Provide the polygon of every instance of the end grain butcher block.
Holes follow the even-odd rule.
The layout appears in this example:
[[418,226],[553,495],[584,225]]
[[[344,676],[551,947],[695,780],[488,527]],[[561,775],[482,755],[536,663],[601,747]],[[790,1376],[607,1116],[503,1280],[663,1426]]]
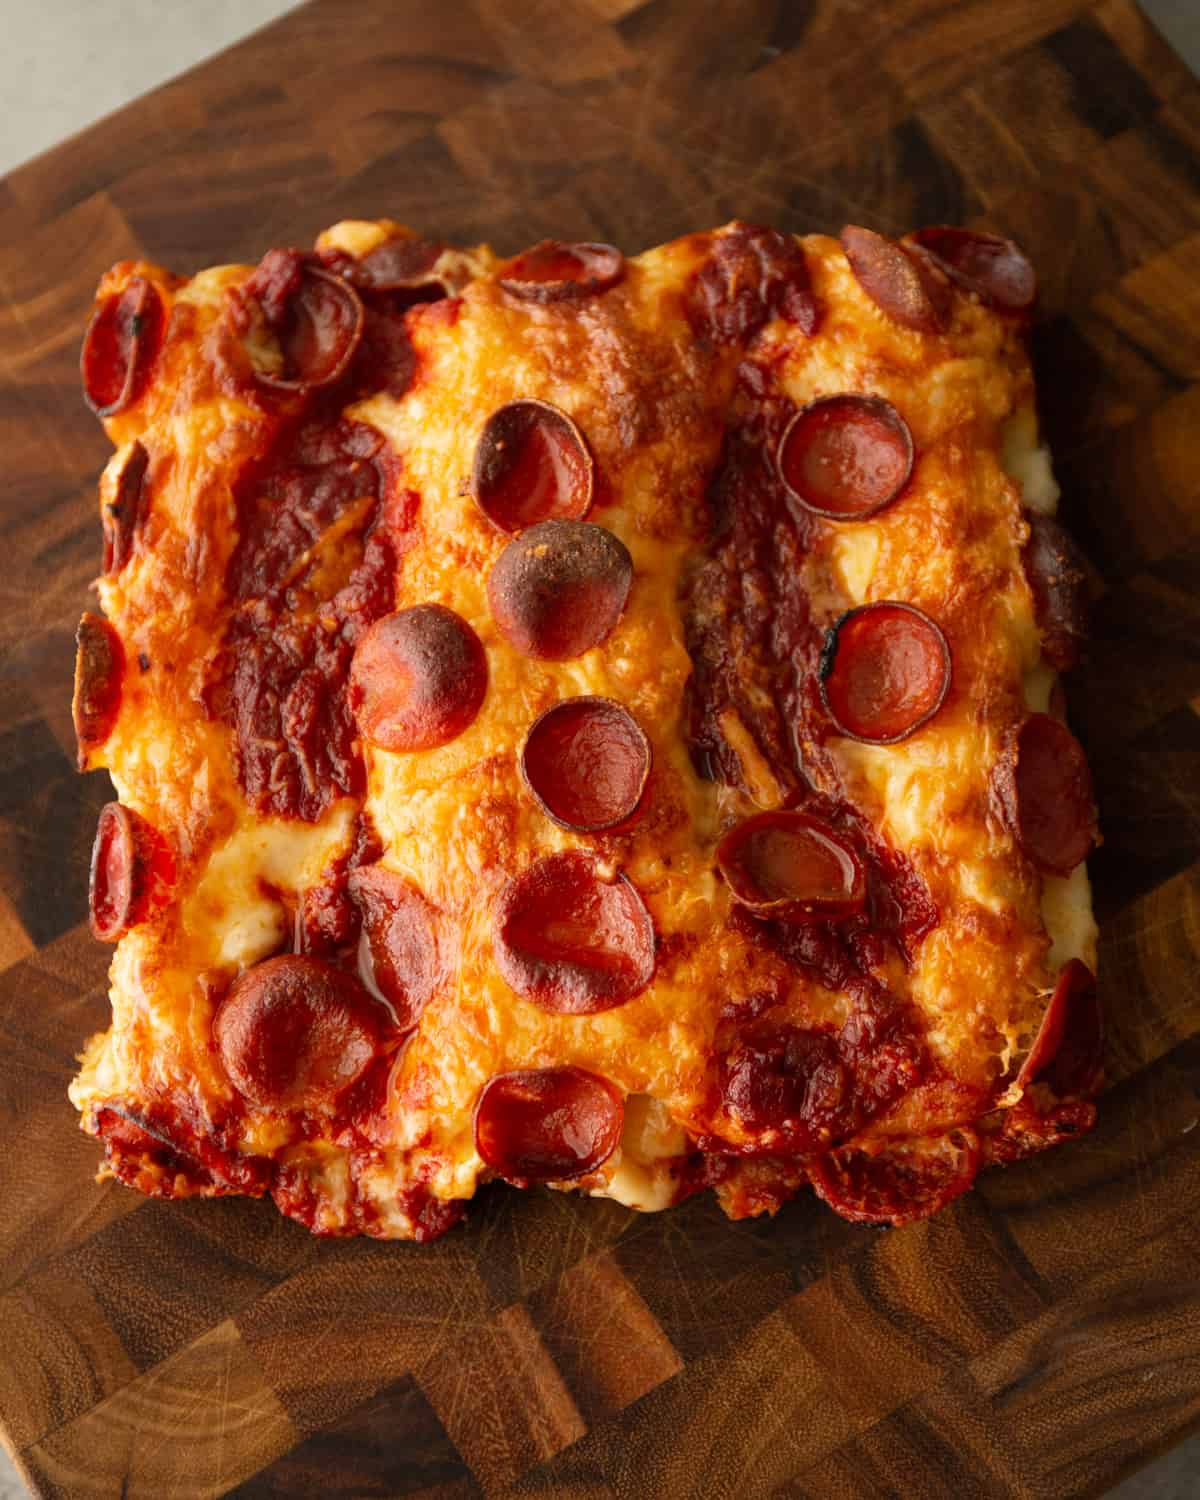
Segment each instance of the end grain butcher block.
[[[1079,1497],[1097,1494],[1200,1421],[1200,595],[1200,89],[1128,0],[791,0],[548,0],[441,3],[317,0],[0,183],[0,431],[5,464],[0,787],[0,1119],[0,1422],[34,1492],[46,1496],[543,1496]],[[1096,774],[1107,842],[1093,861],[1109,1044],[1100,1126],[1083,1142],[984,1177],[936,1219],[886,1233],[844,1223],[807,1196],[770,1218],[730,1224],[707,1195],[655,1217],[584,1197],[488,1191],[464,1226],[432,1245],[317,1241],[258,1201],[158,1203],[93,1179],[98,1157],[65,1097],[79,1039],[106,1024],[105,950],[86,931],[86,864],[106,779],[75,777],[69,706],[74,627],[99,564],[94,485],[109,445],[78,391],[77,348],[97,277],[115,259],[144,256],[184,271],[310,238],[337,218],[385,214],[448,240],[512,251],[548,235],[615,242],[629,252],[735,216],[802,232],[957,221],[1003,230],[1026,246],[1043,280],[1034,353],[1068,523],[1090,558],[1096,602],[1090,660],[1071,686],[1071,714]]]

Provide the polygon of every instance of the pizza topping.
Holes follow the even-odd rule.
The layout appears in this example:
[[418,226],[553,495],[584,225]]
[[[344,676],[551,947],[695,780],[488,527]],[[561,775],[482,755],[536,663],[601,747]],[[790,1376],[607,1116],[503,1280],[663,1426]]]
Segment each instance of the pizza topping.
[[634,569],[628,549],[613,533],[597,525],[573,520],[552,520],[529,528],[505,547],[488,578],[487,591],[495,623],[508,642],[526,656],[551,660],[574,659],[601,643],[615,627],[626,605]]
[[522,750],[520,764],[524,781],[546,814],[562,826],[580,832],[598,832],[626,822],[637,810],[652,763],[648,738],[629,711],[611,699],[590,696],[567,699],[542,713],[531,727]]
[[861,226],[846,225],[841,232],[840,240],[854,275],[865,292],[886,316],[914,331],[933,334],[944,331],[948,323],[952,300],[952,292],[945,275],[929,258],[912,255],[894,241]]
[[358,972],[367,989],[387,1004],[400,1031],[408,1031],[416,1026],[425,1008],[446,977],[436,912],[424,895],[410,881],[378,864],[352,870],[348,877],[349,891],[363,918],[358,953]]
[[605,290],[618,282],[625,274],[625,261],[621,252],[611,245],[591,242],[564,242],[545,240],[513,258],[498,273],[499,282],[506,292],[521,299],[544,303],[565,300],[576,300]]
[[996,785],[1005,819],[1027,856],[1044,873],[1066,876],[1087,856],[1096,841],[1096,809],[1091,776],[1082,746],[1062,723],[1046,714],[1032,714],[1017,731],[996,770]]
[[1030,261],[1012,240],[956,226],[933,226],[915,231],[905,238],[905,244],[913,245],[932,258],[935,264],[962,287],[976,294],[985,302],[1003,311],[1021,312],[1031,308],[1036,296],[1036,276]]
[[114,485],[115,499],[104,506],[102,517],[103,542],[102,571],[107,577],[120,572],[131,556],[136,535],[144,522],[147,505],[145,478],[148,462],[147,450],[140,441],[135,441],[128,451]]
[[345,372],[363,335],[364,309],[356,291],[343,279],[306,261],[296,250],[270,250],[241,290],[236,320],[249,340],[256,377],[263,383],[281,390],[301,392],[333,383]]
[[109,296],[96,308],[86,333],[81,356],[81,373],[87,402],[102,419],[119,414],[133,404],[143,391],[162,342],[165,318],[162,298],[157,288],[144,277],[136,276],[119,293]]
[[571,1066],[511,1072],[493,1077],[481,1093],[475,1116],[475,1138],[478,1151],[486,1165],[506,1179],[522,1184],[578,1178],[596,1170],[610,1157],[620,1142],[624,1117],[623,1103],[617,1089],[601,1076]]
[[102,942],[114,942],[166,904],[175,873],[173,854],[162,835],[140,815],[116,802],[109,802],[100,813],[92,852],[89,891],[91,933]]
[[881,601],[847,612],[830,631],[820,669],[822,699],[840,734],[873,744],[893,744],[908,737],[938,712],[948,692],[952,673],[950,649],[941,629],[920,609],[898,601]]
[[811,337],[820,319],[803,247],[792,236],[767,228],[739,222],[713,239],[710,252],[697,271],[687,294],[686,313],[696,334],[717,343],[747,342],[773,317],[782,317]]
[[276,1109],[310,1109],[329,1105],[367,1070],[385,1041],[390,1028],[386,1011],[354,977],[317,958],[286,954],[255,965],[237,978],[219,1007],[213,1023],[214,1038],[225,1070],[240,1094],[259,1106]]
[[1035,615],[1041,638],[1043,656],[1050,666],[1060,671],[1068,670],[1078,664],[1086,636],[1087,612],[1087,577],[1081,553],[1067,531],[1054,518],[1030,511],[1026,516],[1031,532],[1022,556],[1025,574],[1033,595]]
[[544,401],[520,400],[501,406],[486,422],[475,451],[471,490],[483,513],[501,530],[514,535],[535,524],[557,518],[582,519],[590,509],[593,497],[594,463],[586,442],[575,423],[560,409]]
[[502,976],[515,991],[555,1014],[584,1015],[606,1010],[634,998],[649,985],[655,967],[655,940],[652,922],[638,891],[624,875],[607,873],[590,855],[575,849],[543,857],[506,883],[497,901],[493,951]]
[[822,820],[797,811],[767,811],[748,818],[726,834],[716,850],[716,862],[736,899],[760,914],[799,920],[844,917],[862,909],[866,900],[866,876],[863,862],[853,847]]
[[376,747],[397,753],[433,749],[455,739],[474,721],[485,696],[488,679],[487,657],[477,634],[460,615],[440,604],[422,604],[388,615],[371,626],[358,644],[351,666],[350,704],[363,736]]
[[825,1149],[844,1126],[849,1102],[850,1077],[839,1054],[836,1038],[828,1032],[784,1026],[770,1032],[740,1040],[722,1060],[720,1078],[721,1097],[727,1110],[746,1130],[759,1134],[770,1131],[773,1137],[769,1144],[791,1151],[805,1153]]
[[1021,1070],[1018,1081],[1025,1086],[1039,1082],[1045,1082],[1059,1098],[1093,1093],[1099,1085],[1102,1071],[1103,1045],[1103,1022],[1096,979],[1088,967],[1079,959],[1071,959],[1062,969],[1038,1033]]
[[818,1195],[843,1217],[858,1223],[904,1225],[932,1215],[969,1189],[980,1167],[980,1145],[977,1136],[970,1129],[960,1128],[939,1136],[897,1138],[867,1149],[846,1147],[815,1158],[808,1166],[812,1184]]
[[72,706],[72,713],[77,742],[77,760],[80,771],[85,769],[90,752],[106,742],[114,726],[120,709],[126,656],[119,636],[108,620],[88,611],[81,618],[76,634],[77,651]]
[[868,518],[896,499],[908,484],[913,469],[914,447],[910,428],[891,403],[878,396],[847,394],[818,399],[797,412],[785,430],[778,449],[778,470],[792,498],[808,510],[833,520],[852,521]]

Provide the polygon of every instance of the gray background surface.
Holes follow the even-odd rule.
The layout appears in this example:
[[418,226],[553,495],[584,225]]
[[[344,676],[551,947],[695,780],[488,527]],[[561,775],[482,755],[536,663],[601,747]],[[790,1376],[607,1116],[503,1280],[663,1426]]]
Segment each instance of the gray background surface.
[[[41,0],[33,6],[3,6],[4,35],[0,53],[0,99],[4,105],[0,134],[0,175],[293,8],[288,0],[150,0]],[[1196,1500],[1200,1495],[1200,1440],[1198,1436],[1178,1447],[1109,1492],[1108,1500]],[[1200,0],[1141,0],[1142,7],[1196,72],[1200,72]],[[0,1449],[0,1500],[27,1500],[27,1490]]]

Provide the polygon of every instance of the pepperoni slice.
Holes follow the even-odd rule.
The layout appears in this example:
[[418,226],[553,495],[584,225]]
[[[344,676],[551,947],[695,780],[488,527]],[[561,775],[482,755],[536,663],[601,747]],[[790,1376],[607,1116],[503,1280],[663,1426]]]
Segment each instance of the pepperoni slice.
[[351,663],[349,701],[363,736],[378,748],[397,753],[434,749],[458,737],[474,720],[486,694],[488,678],[487,658],[482,644],[472,627],[453,611],[439,604],[422,604],[394,613],[375,622],[360,639]]
[[844,1218],[857,1222],[901,1226],[930,1216],[970,1188],[980,1167],[980,1143],[973,1131],[960,1128],[944,1135],[895,1139],[882,1144],[879,1149],[843,1148],[814,1159],[808,1166],[812,1185],[819,1196]]
[[1004,311],[1023,312],[1031,307],[1036,297],[1036,277],[1032,264],[1012,240],[955,226],[932,226],[915,231],[905,238],[905,243],[916,246],[930,257],[950,278],[988,303]]
[[748,342],[772,317],[781,316],[811,337],[819,323],[819,309],[812,291],[805,249],[793,237],[769,228],[738,222],[714,238],[710,252],[696,272],[686,295],[686,313],[695,333],[716,343]]
[[477,444],[473,463],[472,492],[483,513],[501,530],[513,535],[535,524],[557,518],[582,519],[591,508],[595,465],[585,440],[575,423],[560,409],[544,401],[520,400],[503,405],[489,417]]
[[1095,976],[1081,960],[1072,959],[1063,967],[1040,1028],[1017,1080],[1024,1086],[1045,1081],[1059,1098],[1093,1093],[1099,1086],[1102,1074],[1103,1042],[1103,1021]]
[[533,526],[506,546],[489,575],[487,590],[493,617],[501,633],[521,654],[540,659],[563,660],[577,657],[601,643],[615,627],[627,602],[633,575],[632,559],[626,547],[613,533],[593,523],[555,519]]
[[1096,809],[1091,776],[1082,746],[1063,724],[1047,714],[1032,714],[1017,731],[996,770],[996,785],[1006,821],[1028,857],[1042,872],[1065,876],[1086,858],[1096,841]]
[[543,857],[506,883],[498,898],[493,941],[497,966],[511,988],[553,1014],[584,1015],[606,1010],[634,998],[649,985],[655,965],[655,940],[652,922],[638,891],[624,875],[607,875],[590,855],[576,849]]
[[826,1149],[845,1123],[849,1102],[849,1079],[832,1034],[785,1025],[770,1033],[741,1039],[722,1060],[720,1075],[721,1096],[728,1111],[750,1132],[769,1135],[763,1145],[803,1153]]
[[135,441],[127,454],[115,484],[115,499],[105,506],[102,518],[103,540],[102,571],[108,577],[121,571],[131,557],[136,536],[144,522],[148,503],[145,487],[145,477],[148,464],[148,452],[140,441]]
[[866,869],[856,850],[826,823],[805,813],[789,811],[766,811],[750,817],[728,832],[717,847],[716,861],[736,900],[759,913],[799,920],[844,917],[861,910],[866,902]]
[[862,288],[886,316],[912,330],[932,334],[944,331],[948,324],[952,301],[952,290],[945,275],[929,258],[911,255],[894,241],[861,226],[846,225],[839,237],[852,271]]
[[310,1109],[328,1105],[367,1071],[390,1031],[386,1010],[352,976],[317,958],[286,954],[255,965],[237,978],[219,1007],[213,1023],[214,1040],[226,1071],[239,1093],[257,1105],[275,1109]]
[[175,872],[173,855],[163,836],[140,815],[116,802],[110,802],[101,810],[92,853],[89,889],[90,924],[93,935],[102,942],[115,942],[166,903]]
[[522,748],[520,766],[525,783],[546,814],[562,826],[579,832],[599,832],[630,820],[639,805],[651,765],[651,747],[645,734],[631,714],[614,700],[586,695],[566,700],[543,712],[533,724]]
[[77,742],[77,762],[79,770],[85,770],[90,752],[106,742],[115,724],[120,708],[126,655],[119,636],[108,620],[87,611],[81,618],[76,634],[77,651],[72,706],[72,713]]
[[564,242],[545,240],[513,258],[498,273],[499,282],[506,292],[521,299],[545,303],[564,300],[577,300],[604,291],[618,282],[625,273],[625,259],[621,252],[611,245],[591,242]]
[[132,278],[120,293],[109,296],[96,308],[86,333],[81,355],[81,374],[87,402],[101,418],[111,417],[127,409],[142,393],[162,343],[164,324],[164,310],[161,295],[153,283],[140,276]]
[[1079,663],[1087,631],[1087,576],[1081,553],[1067,531],[1053,518],[1035,513],[1027,513],[1030,536],[1022,555],[1024,570],[1033,596],[1036,620],[1041,636],[1043,657],[1058,671],[1068,670]]
[[841,734],[872,744],[893,744],[906,738],[936,715],[946,697],[952,677],[951,653],[943,632],[922,610],[899,601],[879,601],[846,613],[828,635],[820,667],[822,700]]
[[897,498],[908,484],[914,461],[913,439],[906,422],[888,400],[874,396],[847,394],[819,399],[798,411],[783,432],[777,455],[778,471],[791,496],[807,510],[834,520],[855,521],[870,517]]
[[358,953],[359,975],[367,989],[388,1006],[400,1031],[414,1029],[428,1003],[444,981],[445,969],[435,908],[414,885],[395,872],[376,864],[351,870],[348,877],[349,891],[363,918]]
[[610,1082],[582,1069],[571,1066],[505,1073],[491,1079],[480,1096],[475,1115],[475,1144],[485,1164],[516,1185],[577,1178],[598,1169],[613,1153],[620,1141],[625,1113],[620,1095]]
[[385,292],[415,290],[438,284],[435,268],[443,250],[443,245],[413,236],[397,236],[382,242],[360,260],[354,263],[353,278],[357,284],[374,291]]
[[257,380],[276,389],[301,392],[331,384],[345,372],[363,335],[364,309],[357,292],[344,279],[307,262],[296,251],[274,250],[267,252],[242,291],[253,303],[278,347],[278,360],[254,365]]

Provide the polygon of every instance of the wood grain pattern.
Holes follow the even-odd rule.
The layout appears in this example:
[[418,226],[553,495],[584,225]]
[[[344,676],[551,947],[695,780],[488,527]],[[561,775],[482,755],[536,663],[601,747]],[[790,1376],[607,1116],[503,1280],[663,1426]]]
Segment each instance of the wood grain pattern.
[[[1200,391],[1200,88],[1127,0],[525,0],[315,1],[0,182],[0,441],[5,458],[0,653],[0,1422],[39,1496],[526,1496],[570,1500],[653,1497],[1081,1497],[1095,1494],[1200,1422]],[[738,214],[802,231],[966,219],[1014,233],[1035,257],[1045,288],[1035,343],[1046,419],[1064,485],[1064,511],[1093,564],[1098,596],[1090,661],[1071,688],[1071,709],[1096,769],[1107,838],[1094,862],[1111,1079],[1096,1133],[1074,1147],[985,1178],[936,1220],[885,1234],[849,1226],[807,1199],[771,1220],[731,1225],[703,1198],[653,1218],[608,1203],[487,1190],[464,1228],[431,1246],[320,1243],[258,1202],[152,1203],[91,1179],[97,1159],[64,1097],[76,1047],[103,1020],[106,957],[84,928],[86,857],[106,781],[74,776],[68,708],[73,629],[99,561],[93,485],[108,445],[77,391],[76,351],[95,279],[113,259],[143,253],[185,272],[310,237],[337,217],[385,215],[509,252],[546,234],[614,240],[629,252]]]

